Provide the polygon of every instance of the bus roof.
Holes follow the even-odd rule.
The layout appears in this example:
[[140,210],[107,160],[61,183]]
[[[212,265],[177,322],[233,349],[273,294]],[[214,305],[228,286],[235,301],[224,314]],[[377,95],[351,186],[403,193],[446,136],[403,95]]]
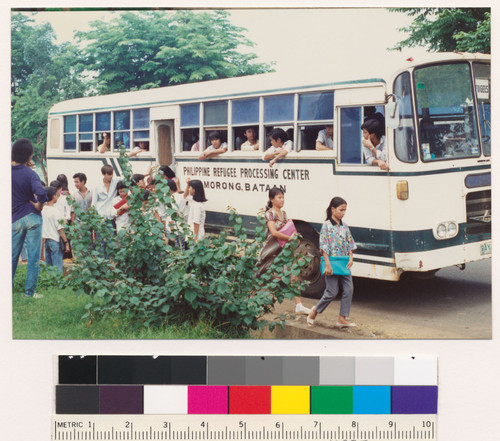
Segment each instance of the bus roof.
[[356,66],[346,63],[338,63],[320,74],[313,72],[307,77],[311,79],[306,82],[301,75],[300,79],[292,73],[285,75],[281,73],[272,73],[207,81],[129,92],[80,98],[64,101],[56,104],[49,110],[49,115],[99,111],[107,111],[119,108],[150,107],[172,104],[185,103],[200,100],[212,100],[234,98],[242,98],[256,94],[284,93],[288,92],[353,84],[370,84],[390,81],[397,74],[404,70],[424,64],[446,61],[474,60],[489,61],[491,55],[464,53],[432,53],[414,59],[401,56],[394,53],[369,72],[374,72],[379,76],[368,78],[367,67],[362,64],[360,60]]

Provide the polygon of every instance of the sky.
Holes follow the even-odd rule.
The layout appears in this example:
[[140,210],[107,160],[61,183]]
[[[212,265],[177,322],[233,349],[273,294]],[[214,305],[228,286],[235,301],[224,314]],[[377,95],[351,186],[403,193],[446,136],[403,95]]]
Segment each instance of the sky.
[[[328,77],[332,72],[341,72],[344,76],[352,72],[367,71],[366,76],[371,77],[372,67],[387,64],[390,59],[404,60],[410,56],[414,58],[425,54],[425,50],[421,48],[411,49],[403,53],[386,51],[405,38],[407,34],[397,31],[411,22],[411,18],[401,13],[390,12],[384,8],[298,8],[264,9],[231,9],[231,23],[247,29],[244,35],[256,45],[248,50],[258,54],[258,61],[265,62],[276,61],[275,70],[281,74],[298,76],[312,75],[316,78]],[[120,14],[117,12],[103,11],[38,12],[33,18],[39,23],[47,22],[51,24],[57,37],[57,42],[71,41],[75,30],[90,30],[90,21],[98,19],[108,21]]]

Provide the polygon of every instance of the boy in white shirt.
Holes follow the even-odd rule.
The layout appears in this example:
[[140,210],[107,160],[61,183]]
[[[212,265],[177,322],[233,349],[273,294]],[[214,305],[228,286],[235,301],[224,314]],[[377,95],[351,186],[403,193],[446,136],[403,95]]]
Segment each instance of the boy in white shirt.
[[59,210],[55,206],[60,196],[56,188],[52,187],[46,187],[48,201],[42,211],[43,224],[42,229],[42,235],[45,252],[45,260],[46,264],[56,266],[62,273],[63,269],[63,251],[61,248],[60,240],[62,239],[64,246],[64,252],[69,252],[70,248],[64,231],[64,227],[59,221],[64,220]]
[[116,186],[118,192],[118,196],[113,199],[113,205],[111,213],[115,220],[116,226],[116,230],[117,234],[123,229],[127,229],[130,224],[130,219],[128,211],[128,205],[125,201],[125,204],[115,208],[121,202],[127,197],[128,189],[123,181],[119,181]]

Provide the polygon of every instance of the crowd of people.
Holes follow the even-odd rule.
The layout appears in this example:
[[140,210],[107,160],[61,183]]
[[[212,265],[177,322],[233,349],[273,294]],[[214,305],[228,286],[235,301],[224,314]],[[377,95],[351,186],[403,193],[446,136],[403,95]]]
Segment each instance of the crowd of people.
[[[83,212],[93,206],[109,228],[117,233],[130,227],[127,196],[129,189],[123,180],[115,177],[113,167],[106,164],[101,167],[102,181],[91,190],[87,186],[87,176],[82,172],[74,174],[73,180],[76,191],[69,195],[67,176],[61,174],[45,188],[37,174],[31,169],[33,150],[32,143],[27,139],[19,139],[12,145],[12,277],[14,277],[20,256],[24,246],[27,256],[27,274],[25,284],[25,297],[41,298],[41,294],[35,293],[41,258],[63,272],[63,256],[71,257],[71,248],[63,227],[69,222],[78,222],[77,216],[68,201],[71,197]],[[323,272],[326,279],[326,289],[319,303],[311,309],[306,308],[299,297],[295,298],[295,313],[307,314],[307,325],[314,326],[314,320],[339,293],[339,284],[343,287],[340,313],[336,325],[340,327],[355,326],[348,318],[352,300],[353,286],[350,272],[353,262],[353,251],[356,247],[348,227],[342,221],[348,204],[341,197],[334,197],[327,208],[327,217],[320,234],[320,246]],[[160,170],[164,176],[181,215],[186,220],[196,242],[205,236],[206,198],[202,181],[187,179],[184,192],[180,187],[178,178],[168,166],[161,166]],[[282,246],[295,235],[296,230],[283,209],[284,203],[284,192],[276,187],[270,190],[266,214],[267,236],[259,261],[259,272],[264,271],[279,253]],[[385,144],[381,122],[373,117],[362,124],[363,136],[362,142],[366,163],[387,170]],[[276,128],[270,132],[271,147],[264,152],[263,157],[271,167],[293,149],[293,144],[284,129]],[[216,131],[209,134],[210,146],[200,155],[200,159],[218,155],[227,151],[227,144],[222,141],[220,133]],[[144,190],[145,198],[150,191],[156,192],[156,181],[151,178],[151,169],[145,174],[133,174],[131,183]],[[333,148],[333,126],[328,126],[319,132],[316,146],[318,150]],[[160,204],[154,215],[163,224],[166,233],[170,232],[173,222],[164,205]],[[254,149],[259,145],[253,129],[246,131],[248,139],[246,149]],[[175,242],[180,248],[185,248],[185,239],[179,234]],[[103,153],[109,146],[109,135],[103,138]],[[141,144],[136,153],[146,147]]]
[[[80,222],[69,201],[70,197],[84,212],[92,205],[108,227],[116,233],[130,226],[129,208],[127,197],[129,189],[125,182],[115,177],[113,168],[106,164],[101,167],[102,180],[91,191],[87,186],[87,178],[84,172],[74,173],[73,180],[76,191],[70,195],[68,188],[68,178],[62,173],[45,188],[37,173],[32,168],[33,145],[29,139],[19,139],[12,145],[12,278],[14,278],[20,256],[27,262],[27,271],[24,296],[34,298],[41,298],[41,294],[36,293],[36,289],[41,259],[63,272],[63,258],[72,259],[70,244],[65,232],[65,226],[70,222]],[[170,167],[162,166],[159,170],[163,174],[181,216],[185,219],[191,230],[195,241],[201,240],[205,234],[204,224],[206,215],[204,203],[207,201],[201,180],[188,180],[185,190],[181,191],[178,178]],[[143,190],[145,199],[155,190],[157,182],[152,178],[150,169],[146,175],[136,174],[132,175],[132,186],[137,186]],[[165,239],[172,228],[173,221],[165,206],[160,203],[154,215],[163,225],[165,230]],[[176,242],[179,247],[184,248],[185,242],[184,237],[178,236]]]

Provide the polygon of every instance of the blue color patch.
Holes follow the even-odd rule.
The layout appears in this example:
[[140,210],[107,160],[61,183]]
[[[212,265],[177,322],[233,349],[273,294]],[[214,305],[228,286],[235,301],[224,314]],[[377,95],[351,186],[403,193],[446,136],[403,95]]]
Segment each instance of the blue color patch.
[[391,386],[353,386],[353,414],[391,414]]

